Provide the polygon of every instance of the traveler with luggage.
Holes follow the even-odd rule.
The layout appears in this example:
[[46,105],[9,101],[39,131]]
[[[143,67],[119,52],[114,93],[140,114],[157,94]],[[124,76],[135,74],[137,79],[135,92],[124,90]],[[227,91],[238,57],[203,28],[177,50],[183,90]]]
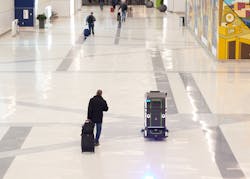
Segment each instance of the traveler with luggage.
[[119,11],[117,14],[118,28],[121,28],[121,13]]
[[108,111],[108,106],[105,100],[103,99],[102,94],[102,90],[98,90],[95,96],[94,97],[90,99],[88,107],[88,119],[94,123],[96,127],[95,145],[98,146],[99,144],[99,139],[101,134],[103,118],[103,111]]
[[94,133],[93,134],[94,126],[94,122],[93,124],[90,120],[86,120],[83,126],[82,125],[81,140],[81,148],[82,152],[94,152],[95,150]]
[[120,10],[121,8],[122,16],[122,21],[125,22],[127,10],[128,8],[126,2],[122,2],[119,8]]
[[93,17],[93,12],[91,12],[91,14],[87,17],[86,22],[88,24],[90,33],[91,35],[91,31],[94,36],[94,23],[96,20],[94,16]]

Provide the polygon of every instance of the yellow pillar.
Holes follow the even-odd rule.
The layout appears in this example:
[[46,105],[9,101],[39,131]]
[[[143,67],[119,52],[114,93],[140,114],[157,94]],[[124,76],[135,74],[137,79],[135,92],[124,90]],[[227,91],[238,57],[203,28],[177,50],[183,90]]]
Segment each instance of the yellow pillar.
[[240,47],[240,43],[239,38],[236,38],[236,55],[235,53],[236,57],[236,60],[239,60],[240,58],[240,54],[241,50]]
[[227,40],[223,38],[219,38],[219,42],[218,47],[219,51],[218,49],[218,59],[221,60],[227,60],[228,56],[228,47]]

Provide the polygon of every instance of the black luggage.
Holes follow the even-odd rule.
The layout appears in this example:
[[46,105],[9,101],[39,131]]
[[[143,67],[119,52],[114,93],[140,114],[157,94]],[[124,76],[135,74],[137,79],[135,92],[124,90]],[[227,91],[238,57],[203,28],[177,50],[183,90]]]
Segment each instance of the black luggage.
[[92,121],[87,120],[82,127],[82,134],[93,134],[94,127],[94,123],[90,122]]
[[87,120],[82,127],[81,140],[81,146],[82,152],[94,152],[94,136],[93,132],[94,128],[94,123],[90,122],[92,121]]
[[95,151],[94,142],[94,134],[82,134],[81,145],[82,152],[93,152]]

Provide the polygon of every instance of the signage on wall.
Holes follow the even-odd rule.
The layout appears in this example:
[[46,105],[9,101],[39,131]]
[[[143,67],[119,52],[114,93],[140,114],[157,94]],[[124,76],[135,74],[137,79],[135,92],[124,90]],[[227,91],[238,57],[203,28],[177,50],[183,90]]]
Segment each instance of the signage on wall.
[[14,0],[15,8],[15,19],[18,19],[18,22],[20,26],[26,26],[33,27],[34,25],[34,4],[35,0]]
[[23,12],[23,19],[29,19],[29,10],[24,9]]

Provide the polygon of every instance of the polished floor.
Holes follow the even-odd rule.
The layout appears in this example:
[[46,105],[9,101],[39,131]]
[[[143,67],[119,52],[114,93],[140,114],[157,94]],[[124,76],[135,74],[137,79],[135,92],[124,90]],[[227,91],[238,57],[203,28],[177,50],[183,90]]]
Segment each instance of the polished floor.
[[[14,39],[10,33],[0,37],[0,178],[7,179],[189,179],[250,179],[250,104],[250,61],[233,62],[218,62],[206,53],[188,30],[179,26],[179,15],[169,13],[165,14],[155,9],[147,9],[142,6],[136,6],[134,10],[134,16],[129,18],[122,25],[121,29],[117,28],[116,17],[109,12],[109,7],[105,7],[102,13],[98,7],[84,7],[73,18],[60,18],[48,25],[45,30],[37,30],[21,31]],[[168,140],[163,141],[148,141],[144,139],[139,130],[143,127],[144,101],[144,93],[151,90],[168,91],[168,127],[170,131]],[[103,96],[107,100],[110,110],[105,114],[100,146],[96,148],[95,154],[80,153],[80,135],[81,125],[86,118],[86,112],[88,101],[99,88],[103,89]],[[81,34],[85,23],[85,18],[92,10],[96,18],[95,35],[84,41]]]

